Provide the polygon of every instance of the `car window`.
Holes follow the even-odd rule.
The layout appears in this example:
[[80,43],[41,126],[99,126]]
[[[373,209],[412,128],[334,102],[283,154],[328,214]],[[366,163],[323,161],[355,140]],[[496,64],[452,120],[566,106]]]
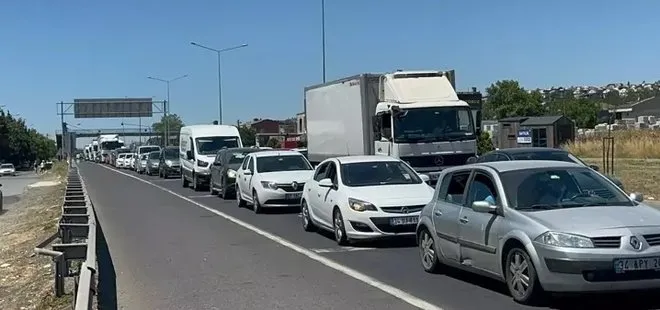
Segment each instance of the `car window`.
[[341,165],[341,180],[344,185],[353,187],[362,186],[393,185],[420,184],[423,182],[413,170],[402,161],[376,161],[368,162],[346,163]]
[[255,171],[255,162],[256,158],[254,157],[250,157],[250,160],[248,164],[249,169],[253,174]]
[[482,163],[484,162],[488,162],[495,161],[497,154],[493,153],[489,153],[482,156],[478,157],[477,162]]
[[471,204],[476,201],[488,201],[492,205],[498,205],[498,196],[497,192],[496,187],[492,179],[486,174],[482,172],[477,171],[470,185],[468,190],[467,199],[468,207],[471,207]]
[[506,156],[506,155],[498,153],[493,161],[509,161],[509,157]]
[[329,166],[330,162],[327,162],[322,164],[318,167],[314,177],[314,180],[318,182],[324,178],[325,178],[328,166]]
[[296,154],[297,155],[285,155],[263,156],[259,156],[256,166],[258,172],[267,172],[290,171],[313,170],[313,168],[304,156]]
[[580,167],[576,168],[539,168],[509,171],[500,173],[500,177],[510,206],[520,210],[541,210],[559,208],[601,206],[634,206],[633,202],[617,187],[609,182],[605,177],[587,167]]
[[458,172],[454,172],[451,176],[447,176],[448,182],[447,190],[445,194],[439,199],[452,204],[461,205],[465,204],[464,203],[464,195],[468,180],[470,175],[470,171],[460,171]]
[[246,170],[248,165],[248,163],[250,159],[250,157],[249,156],[245,158],[241,166],[241,169]]
[[325,178],[329,178],[332,182],[333,184],[337,185],[337,168],[335,163],[334,162],[330,162],[327,169],[326,173]]

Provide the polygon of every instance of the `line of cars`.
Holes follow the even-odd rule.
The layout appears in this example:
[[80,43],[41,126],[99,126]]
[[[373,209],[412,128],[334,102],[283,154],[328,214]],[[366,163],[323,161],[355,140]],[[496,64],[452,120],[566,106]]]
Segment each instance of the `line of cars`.
[[447,268],[458,268],[505,282],[514,300],[523,304],[533,303],[546,292],[584,292],[660,288],[660,212],[644,204],[640,193],[626,195],[620,182],[599,173],[596,167],[589,166],[561,151],[545,149],[518,150],[518,155],[502,154],[502,150],[484,156],[472,160],[470,164],[443,169],[434,188],[428,185],[429,177],[415,172],[406,161],[383,155],[349,156],[326,159],[314,167],[301,152],[286,150],[268,150],[243,147],[236,129],[198,125],[182,129],[178,154],[181,165],[181,185],[199,190],[205,187],[213,194],[228,199],[234,198],[239,207],[250,207],[257,214],[266,208],[301,207],[301,226],[304,231],[326,230],[332,232],[337,243],[343,245],[374,239],[409,236],[417,238],[420,265],[426,272],[437,272]]
[[[505,282],[514,301],[525,304],[533,304],[546,292],[595,292],[660,288],[660,211],[643,204],[643,195],[636,193],[626,195],[620,183],[597,172],[597,167],[589,166],[560,151],[547,149],[515,150],[522,155],[504,160],[487,160],[443,170],[435,189],[427,185],[428,177],[417,173],[406,163],[396,158],[378,155],[329,158],[314,168],[301,153],[289,151],[231,148],[220,151],[211,165],[210,191],[227,199],[233,190],[238,207],[250,207],[258,214],[265,208],[301,206],[301,226],[306,231],[325,230],[333,232],[338,244],[345,245],[363,240],[404,236],[416,236],[420,261],[424,271],[435,273],[451,266]],[[552,151],[556,153],[531,155]]]
[[179,176],[181,172],[180,168],[179,151],[179,147],[175,146],[163,147],[151,145],[137,146],[134,152],[128,151],[124,152],[118,151],[114,164],[115,167],[121,169],[130,169],[140,174],[157,175],[162,178],[168,178],[174,176]]

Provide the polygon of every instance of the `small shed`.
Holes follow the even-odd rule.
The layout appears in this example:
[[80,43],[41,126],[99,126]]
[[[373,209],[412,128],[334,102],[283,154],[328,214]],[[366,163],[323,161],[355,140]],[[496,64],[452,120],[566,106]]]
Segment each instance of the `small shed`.
[[564,116],[543,116],[539,117],[516,117],[499,119],[499,148],[534,147],[543,147],[558,148],[565,143],[574,139],[576,130],[574,121]]

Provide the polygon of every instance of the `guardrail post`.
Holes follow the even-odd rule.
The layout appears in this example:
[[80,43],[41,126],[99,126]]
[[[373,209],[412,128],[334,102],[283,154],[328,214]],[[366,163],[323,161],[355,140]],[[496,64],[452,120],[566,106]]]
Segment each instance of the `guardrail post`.
[[54,258],[55,268],[55,293],[56,297],[60,297],[64,295],[64,291],[65,277],[68,273],[65,258],[63,254],[62,254]]

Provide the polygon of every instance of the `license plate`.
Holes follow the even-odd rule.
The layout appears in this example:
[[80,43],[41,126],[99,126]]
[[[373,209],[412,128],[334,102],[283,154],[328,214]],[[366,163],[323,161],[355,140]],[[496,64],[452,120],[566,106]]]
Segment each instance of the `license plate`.
[[623,273],[629,271],[657,270],[660,270],[660,257],[647,257],[645,258],[616,259],[615,258],[614,263],[615,273]]
[[415,225],[418,223],[419,217],[417,216],[411,216],[409,217],[403,217],[391,218],[389,223],[393,226],[408,225]]
[[290,200],[297,199],[301,199],[302,195],[302,193],[293,193],[291,194],[287,194],[285,195],[285,199]]

